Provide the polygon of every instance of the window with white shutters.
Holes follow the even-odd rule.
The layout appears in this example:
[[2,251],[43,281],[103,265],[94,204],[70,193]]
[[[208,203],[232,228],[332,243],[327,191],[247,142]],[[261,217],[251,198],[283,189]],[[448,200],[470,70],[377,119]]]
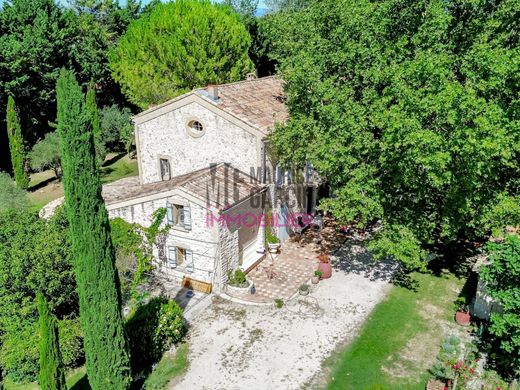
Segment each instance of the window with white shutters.
[[168,257],[167,259],[168,263],[167,263],[169,268],[176,268],[177,266],[177,247],[168,247]]
[[191,210],[189,205],[180,205],[169,203],[167,203],[167,221],[169,225],[181,227],[187,230],[191,230],[192,225],[191,224]]

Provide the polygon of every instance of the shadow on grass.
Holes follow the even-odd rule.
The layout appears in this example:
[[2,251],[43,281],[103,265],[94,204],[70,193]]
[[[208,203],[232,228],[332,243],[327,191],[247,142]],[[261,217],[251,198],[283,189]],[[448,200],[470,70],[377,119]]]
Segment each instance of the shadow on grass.
[[106,167],[111,165],[115,163],[127,155],[127,153],[126,152],[122,152],[109,159],[105,160],[102,165],[102,167]]
[[49,184],[58,180],[58,178],[54,176],[40,182],[35,185],[28,188],[29,193],[30,192],[33,192],[45,187]]
[[71,385],[69,385],[69,390],[91,390],[90,383],[89,385],[87,374],[85,373],[80,379],[73,384]]

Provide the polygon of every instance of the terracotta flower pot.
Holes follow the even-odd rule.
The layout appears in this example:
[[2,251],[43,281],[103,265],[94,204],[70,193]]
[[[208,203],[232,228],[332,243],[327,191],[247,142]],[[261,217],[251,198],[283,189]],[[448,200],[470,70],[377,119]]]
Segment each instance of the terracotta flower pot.
[[457,311],[455,317],[456,322],[460,325],[465,326],[471,325],[470,324],[471,320],[471,317],[469,312]]
[[330,263],[320,262],[318,265],[318,266],[317,270],[322,272],[322,274],[321,278],[323,279],[327,279],[331,277],[332,273],[332,269]]

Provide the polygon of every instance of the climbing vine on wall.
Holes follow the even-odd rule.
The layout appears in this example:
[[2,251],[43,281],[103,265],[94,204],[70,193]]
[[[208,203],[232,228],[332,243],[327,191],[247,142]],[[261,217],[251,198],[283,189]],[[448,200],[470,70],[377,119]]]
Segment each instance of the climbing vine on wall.
[[120,218],[111,220],[112,236],[113,241],[118,253],[118,257],[123,258],[130,256],[135,257],[135,267],[130,284],[130,290],[131,298],[135,301],[140,301],[143,295],[139,293],[138,288],[142,283],[146,281],[146,275],[152,271],[153,250],[156,245],[160,246],[165,239],[170,228],[170,225],[161,226],[166,215],[166,208],[158,208],[152,215],[152,221],[149,227],[145,227],[136,223],[129,223]]

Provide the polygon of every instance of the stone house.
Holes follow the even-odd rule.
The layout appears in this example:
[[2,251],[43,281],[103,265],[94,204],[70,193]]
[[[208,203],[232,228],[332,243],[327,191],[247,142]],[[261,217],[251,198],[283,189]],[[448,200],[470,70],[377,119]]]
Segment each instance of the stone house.
[[176,284],[189,282],[207,291],[211,289],[218,291],[224,287],[229,272],[239,267],[247,271],[263,258],[265,251],[265,214],[272,214],[276,222],[272,230],[283,241],[292,230],[289,221],[294,213],[313,212],[321,191],[316,181],[310,180],[312,172],[310,168],[297,172],[281,169],[268,154],[268,136],[277,123],[283,123],[288,116],[281,80],[275,77],[268,77],[198,89],[151,108],[134,117],[136,146],[139,176],[122,180],[105,186],[103,192],[110,218],[120,217],[129,222],[148,225],[155,210],[163,207],[167,209],[167,222],[171,227],[164,242],[156,246],[156,270]]

